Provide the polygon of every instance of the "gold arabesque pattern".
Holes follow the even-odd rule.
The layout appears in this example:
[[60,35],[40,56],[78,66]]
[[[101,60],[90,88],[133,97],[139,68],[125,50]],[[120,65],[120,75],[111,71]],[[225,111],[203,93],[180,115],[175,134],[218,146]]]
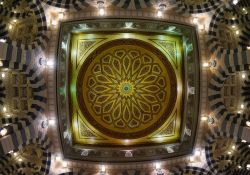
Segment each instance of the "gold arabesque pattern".
[[98,49],[95,56],[89,58],[91,62],[87,60],[83,67],[83,73],[78,81],[84,81],[80,86],[82,87],[82,98],[80,98],[81,103],[83,111],[86,115],[87,120],[98,129],[108,135],[112,135],[113,137],[132,138],[141,136],[153,131],[165,121],[172,109],[176,98],[176,79],[173,71],[165,56],[160,54],[160,52],[154,49],[143,42],[135,40],[118,40],[110,43],[104,48]]
[[181,107],[183,94],[182,91],[182,54],[181,37],[166,35],[150,35],[134,33],[121,33],[77,33],[72,35],[71,42],[69,69],[69,101],[71,121],[71,127],[73,134],[73,144],[99,146],[115,145],[118,146],[131,145],[171,143],[176,142],[180,138],[181,120]]

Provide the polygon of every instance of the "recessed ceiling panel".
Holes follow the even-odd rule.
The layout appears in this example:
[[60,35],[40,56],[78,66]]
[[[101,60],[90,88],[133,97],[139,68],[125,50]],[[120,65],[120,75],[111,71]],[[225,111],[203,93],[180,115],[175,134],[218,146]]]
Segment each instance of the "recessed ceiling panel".
[[[95,153],[101,150],[110,155],[121,154],[124,150],[131,149],[142,150],[149,147],[153,148],[150,154],[160,157],[164,155],[156,153],[158,149],[168,152],[175,152],[179,150],[178,154],[182,154],[192,146],[194,135],[191,131],[196,129],[196,119],[192,116],[187,117],[187,113],[197,113],[198,109],[187,109],[188,101],[198,97],[189,97],[187,93],[188,86],[197,86],[197,68],[194,60],[197,54],[193,53],[196,42],[194,32],[189,36],[187,31],[193,31],[192,27],[185,27],[180,25],[164,23],[152,24],[142,20],[136,20],[130,24],[128,29],[126,21],[112,19],[100,28],[97,28],[106,20],[82,22],[68,22],[62,25],[59,44],[60,49],[58,53],[59,63],[57,75],[58,79],[58,101],[62,108],[58,108],[60,128],[64,152],[66,156],[77,157],[72,155],[84,151]],[[128,158],[138,160],[145,156],[137,156]],[[188,72],[188,64],[195,66]],[[182,144],[187,141],[186,148],[181,148]],[[142,25],[150,26],[146,31]],[[191,81],[187,82],[187,77],[193,77]],[[116,161],[122,161],[118,155]],[[158,29],[165,24],[165,29]],[[105,157],[99,156],[100,161]],[[96,160],[93,154],[92,160]]]

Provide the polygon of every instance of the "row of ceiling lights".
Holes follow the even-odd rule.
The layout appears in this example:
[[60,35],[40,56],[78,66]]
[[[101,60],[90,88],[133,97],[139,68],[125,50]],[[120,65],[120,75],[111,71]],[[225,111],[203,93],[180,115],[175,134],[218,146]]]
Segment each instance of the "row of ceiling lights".
[[[104,1],[99,1],[97,2],[99,11],[99,15],[103,16],[105,14],[104,5]],[[160,4],[157,12],[157,16],[160,17],[162,16],[164,11],[166,7],[166,5],[164,4]],[[3,136],[7,134],[7,130],[5,128],[0,131],[0,134]],[[59,14],[59,20],[62,20],[64,18],[64,14],[65,13],[61,12]],[[157,163],[155,164],[156,170],[160,170],[160,163]],[[103,164],[101,168],[101,173],[104,173],[105,175],[105,167]],[[196,18],[195,17],[193,21],[196,25],[198,23],[198,19]],[[53,125],[55,122],[56,121],[50,120],[49,123]],[[194,156],[191,156],[190,159],[191,162],[194,161]],[[205,63],[204,63],[203,67],[208,67],[209,64]],[[52,21],[52,25],[56,25],[57,23],[54,21]],[[7,112],[6,111],[6,108],[4,106],[3,111]],[[247,125],[248,126],[250,127],[250,122],[248,122]],[[10,24],[9,29],[12,29],[12,27]],[[63,166],[66,166],[66,164],[64,161]],[[12,21],[15,23],[18,21],[14,20]],[[237,4],[235,0],[234,3],[235,4]],[[248,49],[250,49],[249,46]],[[237,35],[237,30],[236,33]],[[49,64],[50,66],[50,63]],[[51,64],[52,66],[52,63]]]

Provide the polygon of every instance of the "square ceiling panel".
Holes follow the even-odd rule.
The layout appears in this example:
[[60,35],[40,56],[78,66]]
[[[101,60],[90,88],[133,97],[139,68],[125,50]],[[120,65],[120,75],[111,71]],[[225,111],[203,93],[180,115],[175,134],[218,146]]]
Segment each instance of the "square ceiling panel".
[[[61,26],[58,49],[58,65],[57,76],[58,112],[62,146],[64,155],[69,158],[97,161],[111,161],[115,162],[145,160],[158,158],[166,158],[190,153],[193,146],[199,110],[199,105],[195,108],[191,106],[199,97],[199,82],[199,69],[196,36],[194,27],[177,24],[144,20],[108,19],[90,20],[72,22],[65,22]],[[148,153],[144,153],[145,148],[152,148]],[[126,154],[129,149],[130,155]]]

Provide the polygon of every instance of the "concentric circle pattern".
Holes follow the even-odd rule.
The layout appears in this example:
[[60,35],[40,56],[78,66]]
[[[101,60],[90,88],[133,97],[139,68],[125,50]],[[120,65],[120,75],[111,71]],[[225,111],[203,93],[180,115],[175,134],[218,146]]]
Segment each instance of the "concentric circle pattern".
[[137,40],[116,40],[99,48],[87,59],[82,68],[78,81],[80,95],[78,95],[78,99],[81,106],[84,117],[88,120],[91,125],[103,133],[112,137],[127,138],[141,137],[152,132],[163,124],[169,115],[175,103],[176,97],[176,80],[174,72],[170,64],[162,53],[148,44]]

